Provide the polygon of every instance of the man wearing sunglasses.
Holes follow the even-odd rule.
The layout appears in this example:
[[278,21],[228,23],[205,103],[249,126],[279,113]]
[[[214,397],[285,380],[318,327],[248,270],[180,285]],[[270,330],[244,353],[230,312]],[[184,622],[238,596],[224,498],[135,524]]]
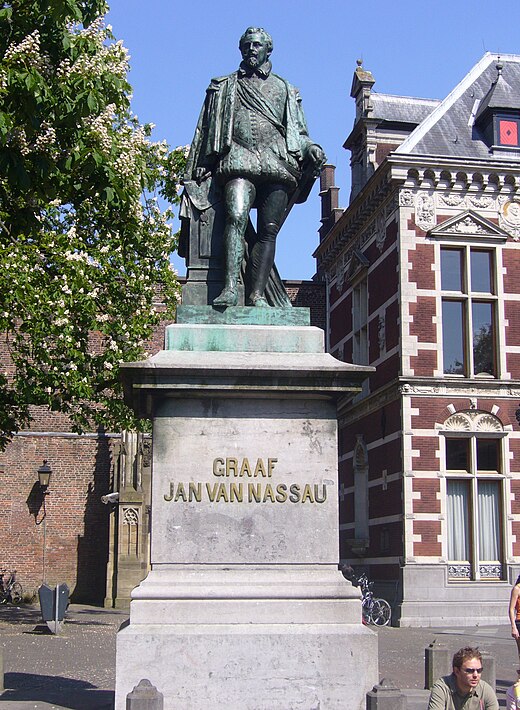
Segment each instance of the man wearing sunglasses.
[[453,673],[438,680],[431,689],[428,710],[500,710],[495,693],[489,684],[481,679],[482,670],[482,656],[478,650],[470,647],[465,647],[456,652],[452,660]]

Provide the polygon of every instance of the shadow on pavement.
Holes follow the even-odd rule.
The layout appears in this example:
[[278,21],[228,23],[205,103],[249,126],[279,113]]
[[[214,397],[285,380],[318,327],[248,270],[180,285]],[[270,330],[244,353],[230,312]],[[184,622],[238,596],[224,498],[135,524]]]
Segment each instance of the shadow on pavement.
[[4,679],[5,691],[0,697],[0,707],[3,702],[17,701],[36,702],[44,702],[72,710],[108,710],[113,708],[114,702],[114,692],[110,690],[101,690],[86,681],[76,680],[59,676],[50,676],[25,673],[19,673],[7,672]]
[[0,621],[11,624],[38,623],[41,619],[41,613],[39,607],[29,606],[21,606],[17,607],[10,605],[0,605]]

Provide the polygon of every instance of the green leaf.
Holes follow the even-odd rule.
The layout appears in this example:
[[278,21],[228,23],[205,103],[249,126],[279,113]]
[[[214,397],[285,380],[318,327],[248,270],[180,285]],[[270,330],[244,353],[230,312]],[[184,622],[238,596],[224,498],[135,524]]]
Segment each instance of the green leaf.
[[98,110],[98,102],[93,92],[89,92],[87,99],[87,104],[90,110],[94,112]]

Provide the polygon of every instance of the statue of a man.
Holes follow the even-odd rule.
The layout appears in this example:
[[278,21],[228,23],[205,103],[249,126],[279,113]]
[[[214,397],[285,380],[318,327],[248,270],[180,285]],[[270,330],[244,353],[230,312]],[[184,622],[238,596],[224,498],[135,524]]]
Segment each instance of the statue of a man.
[[257,230],[248,246],[246,285],[247,305],[267,306],[266,287],[274,262],[276,237],[289,207],[295,202],[304,202],[325,157],[323,149],[309,138],[299,94],[296,88],[272,72],[270,57],[273,45],[270,35],[263,28],[249,27],[240,38],[239,46],[243,59],[237,72],[211,81],[188,157],[185,184],[191,183],[194,187],[191,191],[197,201],[197,186],[202,187],[205,181],[213,181],[223,203],[223,239],[224,289],[212,300],[215,306],[237,306],[239,275],[246,248],[245,237],[251,209],[257,209]]

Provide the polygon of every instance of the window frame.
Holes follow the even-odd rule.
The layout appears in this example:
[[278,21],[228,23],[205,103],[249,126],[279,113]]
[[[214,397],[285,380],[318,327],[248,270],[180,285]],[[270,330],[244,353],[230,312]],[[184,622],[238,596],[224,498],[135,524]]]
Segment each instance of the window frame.
[[[496,248],[486,245],[452,243],[440,245],[439,273],[440,281],[440,313],[442,346],[441,350],[442,372],[445,377],[461,378],[500,379],[499,337],[498,309],[499,305],[497,269],[497,252]],[[491,320],[493,373],[475,372],[475,338],[474,329],[475,311],[474,306],[478,304],[489,304],[491,313]],[[446,341],[447,329],[444,304],[457,303],[461,304],[462,349],[462,372],[446,372]],[[442,282],[443,275],[442,268],[442,258],[443,252],[457,252],[461,255],[460,262],[461,267],[460,290],[443,289]],[[472,268],[472,253],[489,253],[489,272],[490,291],[474,291],[471,284]]]
[[[506,536],[507,532],[505,519],[506,507],[505,493],[506,489],[505,458],[505,439],[508,433],[504,431],[443,431],[444,443],[444,476],[446,480],[445,492],[446,530],[445,542],[448,578],[448,583],[467,582],[491,582],[502,581],[506,572]],[[470,559],[465,561],[461,560],[450,560],[449,554],[448,489],[449,481],[466,481],[469,485],[469,528],[468,532]],[[493,481],[498,483],[499,529],[499,560],[480,560],[478,511],[479,493],[479,481]],[[469,441],[469,454],[468,469],[447,469],[447,441],[464,439]],[[477,470],[477,443],[479,439],[495,440],[498,444],[498,453],[497,458],[498,470]],[[483,575],[482,570],[490,566],[499,566],[501,571],[498,575]],[[460,574],[464,567],[469,567],[469,576]]]

